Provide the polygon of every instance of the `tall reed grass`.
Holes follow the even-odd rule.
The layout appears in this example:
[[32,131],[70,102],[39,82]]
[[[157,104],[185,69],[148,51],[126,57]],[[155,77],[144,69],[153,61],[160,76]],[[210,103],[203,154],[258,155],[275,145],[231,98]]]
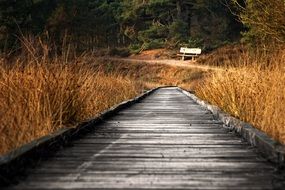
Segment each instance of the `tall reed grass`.
[[257,128],[263,131],[285,145],[285,64],[285,51],[279,51],[273,54],[270,54],[262,52],[258,52],[255,54],[245,53],[240,56],[238,60],[231,60],[227,62],[227,66],[224,71],[212,73],[211,77],[205,80],[202,84],[197,87],[196,91],[198,96],[220,107],[225,111],[239,118],[252,124]]
[[104,110],[126,99],[136,96],[140,91],[142,87],[129,79],[123,77],[95,72],[87,65],[74,63],[70,64],[53,63],[49,64],[30,63],[16,64],[7,68],[6,64],[0,63],[0,153],[2,154],[32,140],[51,133],[63,127],[75,126],[77,122],[93,117]]

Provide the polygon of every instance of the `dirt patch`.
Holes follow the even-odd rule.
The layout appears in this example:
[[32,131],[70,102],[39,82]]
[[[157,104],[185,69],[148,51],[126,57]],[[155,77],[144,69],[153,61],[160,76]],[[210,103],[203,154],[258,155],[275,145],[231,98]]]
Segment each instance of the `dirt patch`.
[[153,60],[160,59],[158,60],[165,59],[171,59],[175,58],[176,52],[177,51],[165,49],[155,49],[153,50],[147,50],[140,52],[142,53],[132,55],[129,57],[133,59],[146,60]]

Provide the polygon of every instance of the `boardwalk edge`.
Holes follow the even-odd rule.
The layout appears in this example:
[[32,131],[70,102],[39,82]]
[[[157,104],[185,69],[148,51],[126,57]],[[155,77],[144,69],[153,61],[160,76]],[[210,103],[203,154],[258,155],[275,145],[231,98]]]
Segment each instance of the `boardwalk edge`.
[[285,163],[285,146],[276,141],[263,132],[255,128],[250,124],[242,121],[222,111],[219,107],[212,105],[208,104],[207,102],[200,99],[192,93],[189,92],[181,88],[177,89],[200,105],[213,113],[215,119],[221,120],[224,124],[225,128],[236,133],[246,140],[249,144],[257,148],[263,156],[264,156],[270,161],[277,164],[284,165]]
[[77,137],[90,131],[95,129],[95,125],[110,117],[116,113],[140,101],[162,87],[158,87],[147,91],[140,95],[132,99],[123,102],[114,106],[107,110],[103,112],[97,117],[88,121],[83,122],[78,125],[74,128],[65,128],[58,131],[50,135],[45,136],[35,140],[16,149],[7,154],[0,157],[0,187],[3,185],[13,183],[10,179],[14,178],[14,176],[19,174],[19,173],[23,174],[28,166],[35,164],[33,161],[39,161],[46,158],[56,150],[60,149],[60,148],[71,140]]

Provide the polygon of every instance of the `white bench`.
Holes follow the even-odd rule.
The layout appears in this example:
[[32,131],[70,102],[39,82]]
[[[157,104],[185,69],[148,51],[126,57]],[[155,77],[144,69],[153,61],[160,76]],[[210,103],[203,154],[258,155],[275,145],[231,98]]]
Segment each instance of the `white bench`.
[[176,55],[183,57],[182,58],[183,62],[185,59],[185,57],[191,57],[193,61],[195,58],[196,57],[202,53],[202,50],[199,48],[191,48],[181,47],[180,49],[180,53]]

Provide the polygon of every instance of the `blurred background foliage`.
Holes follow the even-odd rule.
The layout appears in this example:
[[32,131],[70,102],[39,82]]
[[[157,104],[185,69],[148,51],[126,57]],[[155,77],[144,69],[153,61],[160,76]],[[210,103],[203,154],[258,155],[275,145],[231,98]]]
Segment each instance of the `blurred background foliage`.
[[95,50],[99,48],[106,48],[123,47],[128,49],[134,53],[147,49],[164,48],[176,48],[180,46],[199,47],[205,50],[211,50],[221,45],[238,41],[243,34],[243,42],[256,44],[260,43],[264,44],[269,42],[284,43],[285,39],[285,5],[284,0],[269,1],[263,0],[182,0],[0,0],[0,52],[17,52],[21,42],[21,37],[26,36],[40,37],[49,40],[56,47],[67,41],[70,46],[78,51]]

